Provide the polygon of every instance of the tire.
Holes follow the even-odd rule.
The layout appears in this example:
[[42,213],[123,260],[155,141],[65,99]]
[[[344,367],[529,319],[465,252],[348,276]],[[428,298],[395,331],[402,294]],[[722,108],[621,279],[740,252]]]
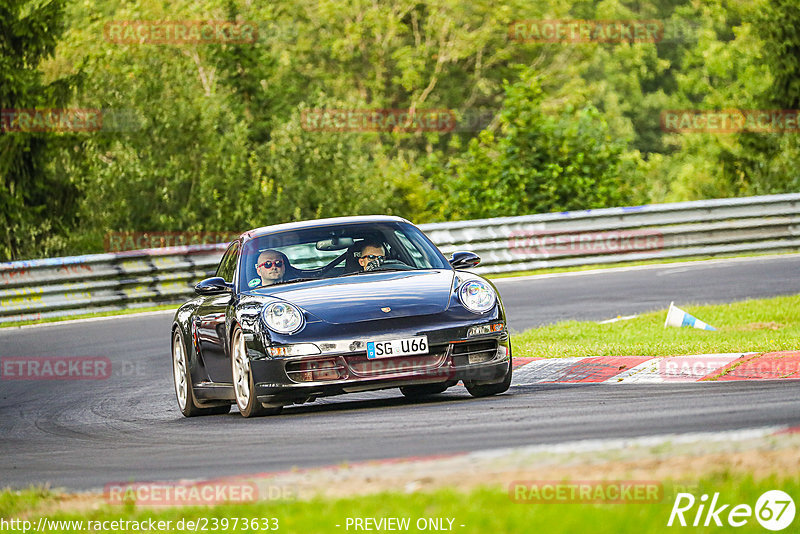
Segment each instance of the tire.
[[282,406],[270,408],[265,408],[257,399],[254,393],[254,383],[251,371],[250,361],[247,356],[244,338],[241,328],[236,326],[233,333],[231,347],[231,354],[232,376],[235,400],[240,413],[245,418],[279,414],[283,410]]
[[179,409],[184,417],[191,417],[205,415],[214,415],[227,414],[230,410],[230,403],[210,406],[199,406],[197,400],[194,396],[192,386],[192,379],[190,371],[190,360],[187,353],[180,328],[176,328],[173,334],[172,351],[173,380]]
[[467,390],[473,397],[483,397],[495,395],[502,393],[508,390],[510,386],[512,378],[512,361],[509,357],[508,369],[503,381],[495,384],[490,384],[482,385],[478,384],[468,385],[464,384]]
[[429,384],[405,386],[400,387],[401,393],[406,397],[415,398],[438,394],[443,392],[450,386],[446,383],[440,384]]

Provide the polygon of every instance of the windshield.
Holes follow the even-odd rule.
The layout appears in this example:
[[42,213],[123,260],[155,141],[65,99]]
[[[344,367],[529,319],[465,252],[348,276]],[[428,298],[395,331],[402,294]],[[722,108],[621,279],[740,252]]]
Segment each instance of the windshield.
[[452,269],[446,259],[421,231],[411,224],[402,222],[380,222],[330,225],[265,235],[248,241],[245,245],[241,256],[239,284],[242,291],[310,279],[320,279],[363,274],[382,271],[434,269]]

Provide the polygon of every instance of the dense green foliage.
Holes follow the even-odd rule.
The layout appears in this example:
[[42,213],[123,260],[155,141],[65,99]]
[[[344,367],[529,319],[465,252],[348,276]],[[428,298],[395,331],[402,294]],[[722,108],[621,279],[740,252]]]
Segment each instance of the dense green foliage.
[[[793,0],[652,0],[645,2],[622,0],[473,1],[442,0],[378,2],[328,0],[125,2],[106,0],[39,1],[1,0],[0,106],[4,109],[68,107],[105,110],[103,128],[95,132],[0,132],[0,259],[101,251],[105,234],[114,231],[234,231],[292,220],[349,214],[392,213],[421,222],[800,190],[800,177],[793,169],[800,153],[797,133],[665,133],[659,119],[664,109],[796,109],[800,107],[798,8]],[[509,37],[509,25],[516,20],[653,19],[663,22],[664,38],[656,42],[525,42]],[[315,109],[450,109],[461,121],[453,131],[317,131],[303,127],[303,113]],[[256,42],[182,43],[119,42],[108,36],[110,21],[182,21],[250,22],[258,27]]]
[[611,206],[630,199],[623,176],[634,178],[636,168],[625,168],[622,157],[626,147],[625,143],[614,139],[601,114],[591,106],[576,111],[568,107],[551,115],[542,110],[544,95],[536,79],[527,75],[518,83],[506,88],[506,97],[499,119],[500,131],[496,136],[488,130],[471,141],[465,154],[451,158],[452,178],[440,180],[448,190],[448,202],[443,203],[445,217],[458,219],[476,216],[495,216]]
[[[64,148],[72,144],[78,149],[81,141],[45,132],[26,132],[10,133],[0,130],[0,258],[15,258],[60,251],[65,245],[58,238],[69,233],[78,207],[78,191],[74,181],[63,167]],[[32,3],[2,0],[0,4],[0,110],[27,109],[41,107],[58,108],[68,102],[71,90],[78,82],[78,74],[45,82],[39,67],[43,60],[52,53],[63,30],[64,1]],[[5,123],[8,114],[4,110],[3,117]]]

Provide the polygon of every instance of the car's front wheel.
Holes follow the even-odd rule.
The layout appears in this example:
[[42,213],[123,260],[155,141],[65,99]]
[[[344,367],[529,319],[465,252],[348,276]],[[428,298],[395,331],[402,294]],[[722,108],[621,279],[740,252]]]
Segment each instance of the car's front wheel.
[[180,329],[176,328],[173,335],[172,352],[173,376],[177,400],[180,411],[186,417],[205,415],[227,414],[230,410],[230,403],[206,407],[198,406],[198,401],[194,398],[190,368],[190,363]]
[[253,417],[265,415],[274,415],[280,413],[283,407],[265,408],[258,400],[255,394],[254,381],[252,375],[250,363],[247,353],[244,337],[241,328],[236,326],[232,338],[232,355],[231,359],[233,384],[236,402],[242,417]]
[[508,390],[510,386],[512,378],[512,363],[511,358],[509,358],[508,365],[508,369],[503,381],[495,384],[465,384],[467,391],[474,397],[483,397],[500,394]]

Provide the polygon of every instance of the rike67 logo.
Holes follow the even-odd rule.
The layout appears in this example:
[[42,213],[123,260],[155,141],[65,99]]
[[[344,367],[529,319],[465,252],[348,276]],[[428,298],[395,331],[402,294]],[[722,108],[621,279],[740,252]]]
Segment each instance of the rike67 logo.
[[714,493],[710,501],[708,494],[702,494],[698,500],[692,493],[677,493],[668,521],[667,526],[720,526],[742,527],[754,517],[763,528],[773,531],[782,531],[792,524],[796,513],[795,504],[791,496],[780,490],[771,490],[762,494],[755,503],[755,507],[745,504],[732,505],[721,501],[719,492]]

